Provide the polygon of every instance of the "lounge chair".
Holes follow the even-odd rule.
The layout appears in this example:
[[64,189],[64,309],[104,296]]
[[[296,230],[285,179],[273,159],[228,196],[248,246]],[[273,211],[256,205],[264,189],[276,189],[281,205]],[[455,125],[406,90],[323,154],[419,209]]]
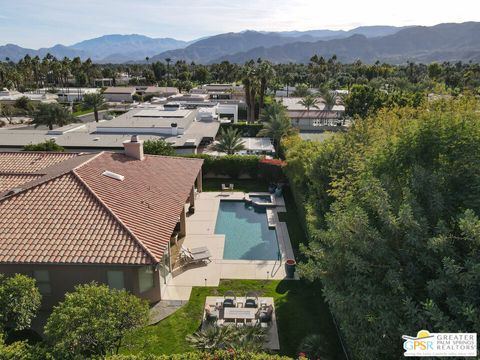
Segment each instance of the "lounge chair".
[[222,191],[225,191],[229,189],[229,187],[225,184],[222,183],[221,188]]
[[232,183],[230,183],[228,189],[232,191],[234,190],[234,184]]
[[236,307],[236,295],[232,292],[234,291],[226,291],[224,295],[223,307]]
[[[184,262],[188,264],[192,263],[207,262],[211,262],[211,255],[208,249],[205,250],[207,251],[197,252],[193,252],[186,250],[182,247],[181,254],[181,258]],[[194,250],[193,248],[192,251]]]
[[245,297],[245,303],[244,307],[247,308],[257,308],[258,306],[258,297],[256,293],[254,292],[248,292]]

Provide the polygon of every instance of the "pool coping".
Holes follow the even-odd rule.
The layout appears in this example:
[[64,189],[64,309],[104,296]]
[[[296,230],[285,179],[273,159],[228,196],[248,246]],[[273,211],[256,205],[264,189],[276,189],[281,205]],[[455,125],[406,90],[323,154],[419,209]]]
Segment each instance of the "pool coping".
[[[186,218],[186,229],[187,235],[184,240],[184,246],[192,248],[202,246],[207,246],[212,254],[212,262],[199,266],[186,267],[177,274],[168,277],[167,282],[162,289],[162,299],[169,300],[188,300],[192,286],[218,286],[221,279],[281,280],[286,279],[285,264],[286,259],[294,259],[294,253],[291,244],[286,223],[278,221],[278,212],[286,212],[283,196],[275,198],[276,205],[271,210],[281,256],[281,260],[233,260],[223,259],[223,254],[226,236],[214,233],[220,204],[220,200],[243,200],[246,194],[242,192],[224,192],[203,192],[196,195],[195,202],[195,213]],[[271,194],[265,192],[256,194],[267,195]]]

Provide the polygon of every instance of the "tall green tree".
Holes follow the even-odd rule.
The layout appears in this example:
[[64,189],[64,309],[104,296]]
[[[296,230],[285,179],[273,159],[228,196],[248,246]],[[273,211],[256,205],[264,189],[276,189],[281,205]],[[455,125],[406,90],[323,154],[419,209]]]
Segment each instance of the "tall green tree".
[[250,61],[244,65],[242,76],[242,82],[244,86],[245,96],[245,100],[247,108],[247,122],[255,122],[256,118],[255,113],[257,101],[257,97],[259,92],[258,70],[253,61]]
[[82,101],[83,107],[88,109],[92,109],[94,110],[94,114],[95,120],[97,123],[99,121],[98,110],[104,106],[105,104],[105,99],[102,93],[90,93],[89,94],[85,94]]
[[37,107],[36,111],[34,112],[32,124],[36,127],[41,126],[47,126],[51,131],[55,125],[60,126],[60,127],[76,121],[76,120],[70,113],[66,108],[59,104],[55,103],[40,103]]
[[220,132],[219,141],[213,146],[214,150],[220,152],[225,153],[228,155],[232,155],[239,151],[244,150],[245,148],[243,140],[242,140],[240,131],[238,129],[230,128],[225,129],[223,127]]
[[7,328],[13,330],[22,330],[30,327],[32,319],[37,315],[41,302],[41,296],[39,291],[35,284],[35,280],[24,275],[18,274],[10,277],[6,277],[0,273],[0,325],[4,332]]
[[[321,279],[324,295],[341,328],[355,359],[397,359],[402,352],[401,334],[410,335],[423,328],[435,332],[473,332],[480,327],[480,204],[480,115],[476,99],[463,98],[453,101],[434,102],[417,109],[407,108],[381,109],[377,114],[354,124],[348,132],[337,135],[305,151],[305,144],[299,141],[286,150],[286,171],[296,192],[301,194],[310,237],[309,246],[303,250],[309,261],[300,266],[300,276],[309,279]],[[294,173],[303,172],[302,178]]]
[[147,303],[123,290],[111,289],[106,286],[92,283],[77,286],[74,292],[65,294],[65,300],[55,307],[46,324],[45,331],[48,341],[52,344],[54,352],[61,358],[103,358],[109,354],[117,353],[125,336],[134,329],[146,325],[148,320],[149,308]]
[[345,100],[345,110],[346,114],[353,117],[358,116],[364,119],[369,113],[374,114],[378,110],[384,105],[385,95],[378,90],[370,86],[366,85],[354,85],[351,89],[349,94]]

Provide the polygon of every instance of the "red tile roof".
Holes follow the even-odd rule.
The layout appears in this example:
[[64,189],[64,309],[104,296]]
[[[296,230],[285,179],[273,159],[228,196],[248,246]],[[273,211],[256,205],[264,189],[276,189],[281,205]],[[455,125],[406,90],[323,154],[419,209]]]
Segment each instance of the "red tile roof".
[[[57,263],[137,264],[156,263],[160,261],[202,164],[203,160],[157,156],[146,156],[145,160],[139,161],[117,153],[101,153],[94,155],[80,156],[44,169],[46,175],[23,185],[24,191],[0,199],[0,262]],[[101,174],[106,170],[122,175],[126,178],[122,182]]]
[[4,191],[18,187],[26,183],[36,179],[42,176],[43,175],[19,174],[1,174],[0,172],[0,193]]
[[110,264],[115,263],[144,264],[152,262],[132,237],[95,198],[77,178],[74,174],[68,173],[31,189],[8,198],[0,202],[0,210],[2,214],[0,218],[0,262],[5,263],[81,263]]
[[[164,252],[182,209],[186,202],[203,161],[196,159],[156,156],[146,156],[142,162],[118,153],[104,153],[79,168],[75,171],[87,185],[124,224],[151,253],[158,261]],[[125,176],[123,181],[115,180],[101,174],[106,170]]]
[[78,153],[63,153],[41,152],[2,152],[0,155],[0,173],[9,173],[22,174],[35,173],[48,167],[59,163],[71,158],[78,156]]

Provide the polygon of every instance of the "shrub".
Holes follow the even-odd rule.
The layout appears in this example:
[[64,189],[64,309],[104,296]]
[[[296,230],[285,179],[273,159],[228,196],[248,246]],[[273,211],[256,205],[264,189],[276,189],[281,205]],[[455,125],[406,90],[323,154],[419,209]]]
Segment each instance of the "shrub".
[[61,146],[57,144],[53,138],[42,143],[25,145],[23,148],[24,151],[48,151],[59,152],[63,152],[65,151],[64,147]]
[[40,306],[41,300],[41,296],[34,279],[20,274],[15,274],[14,276],[6,278],[0,273],[0,325],[3,329],[7,327],[13,330],[21,330],[29,327]]
[[52,345],[55,353],[59,354],[59,358],[77,358],[102,357],[117,352],[125,335],[133,329],[146,325],[148,317],[148,304],[125,290],[112,289],[107,286],[92,283],[77,286],[74,292],[65,294],[65,300],[55,307],[46,324],[45,331],[47,338]]
[[253,178],[257,178],[258,176],[259,164],[260,156],[252,155],[238,155],[214,156],[203,154],[197,154],[193,155],[186,155],[187,157],[191,157],[204,159],[203,172],[205,174],[210,174],[226,176],[236,180],[240,175],[248,175]]
[[144,154],[160,155],[171,156],[175,154],[175,151],[173,147],[163,139],[159,139],[155,140],[148,140],[144,141]]
[[217,351],[213,353],[191,352],[179,354],[165,355],[157,355],[159,356],[145,354],[133,355],[119,355],[108,357],[107,360],[289,360],[289,357],[282,356],[265,353],[255,353],[240,351],[235,351],[231,349],[227,350]]

